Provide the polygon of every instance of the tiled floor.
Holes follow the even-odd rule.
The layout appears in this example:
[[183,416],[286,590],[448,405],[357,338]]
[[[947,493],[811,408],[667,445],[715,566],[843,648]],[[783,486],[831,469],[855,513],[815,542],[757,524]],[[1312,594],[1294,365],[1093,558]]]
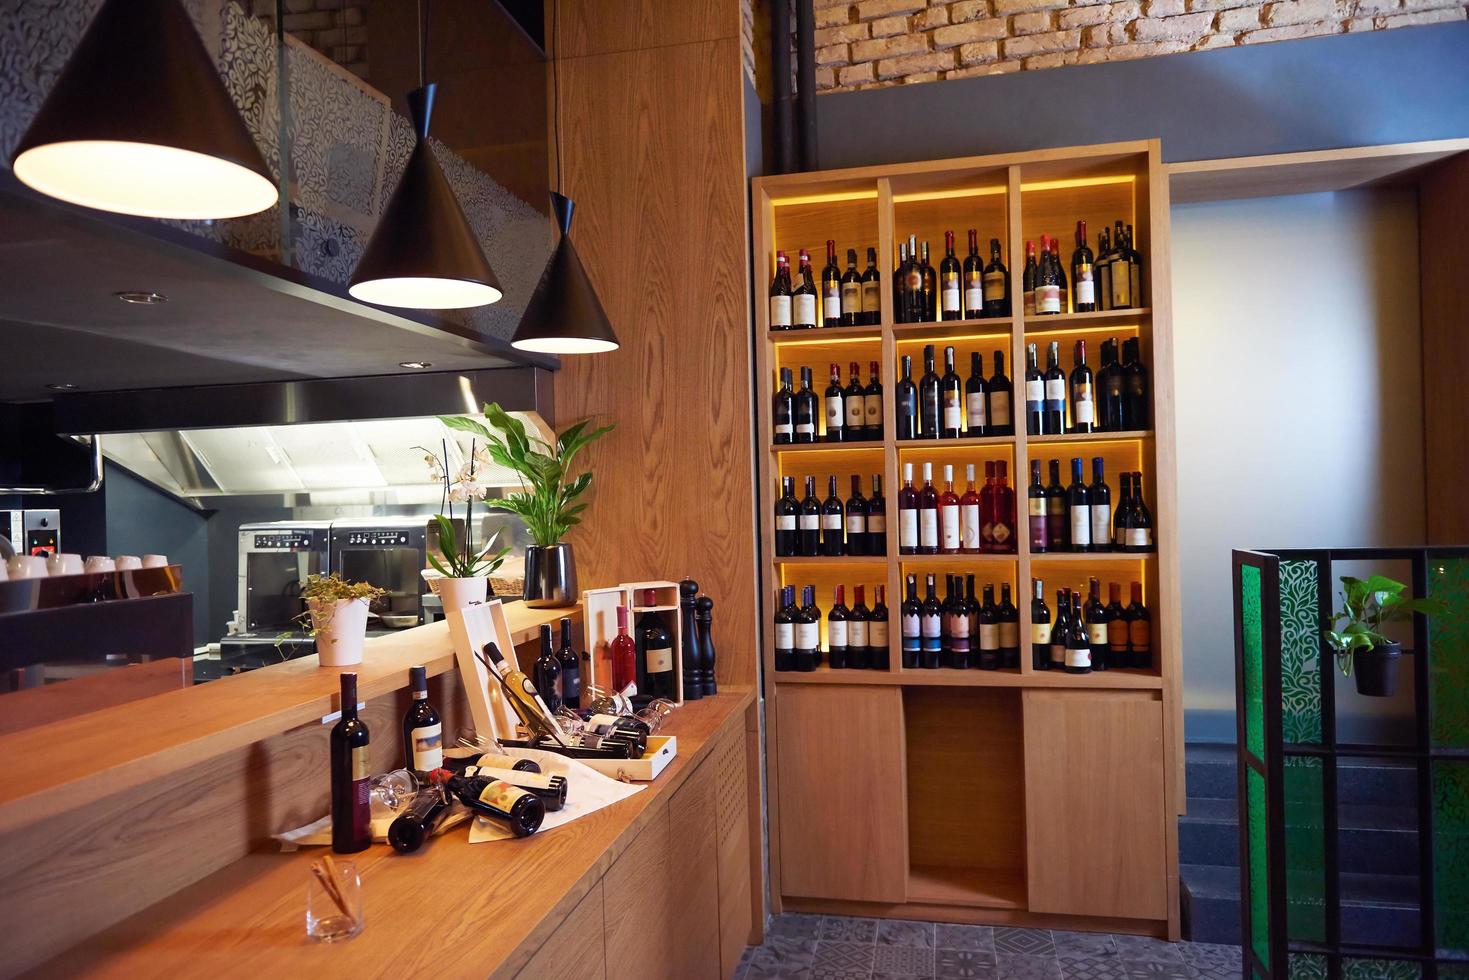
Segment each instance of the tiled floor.
[[993,980],[1241,980],[1240,950],[1234,946],[1168,942],[1144,937],[922,922],[788,914],[774,919],[762,946],[748,948],[736,975],[737,980],[886,980],[890,978],[973,978]]

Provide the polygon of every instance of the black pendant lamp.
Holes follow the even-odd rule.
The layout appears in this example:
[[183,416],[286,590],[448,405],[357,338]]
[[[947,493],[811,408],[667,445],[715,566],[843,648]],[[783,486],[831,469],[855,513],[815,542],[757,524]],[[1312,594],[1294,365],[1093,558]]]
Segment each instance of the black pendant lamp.
[[384,210],[349,284],[349,293],[356,299],[378,305],[430,309],[464,308],[491,304],[502,298],[503,292],[428,142],[436,85],[423,83],[427,32],[422,3],[419,5],[421,87],[406,96],[418,139],[399,183]]
[[[511,341],[513,348],[535,352],[557,354],[598,353],[619,349],[619,342],[569,236],[575,202],[558,191],[561,185],[561,150],[559,139],[559,70],[553,60],[554,109],[558,190],[549,196],[560,234],[559,241],[542,275]],[[560,24],[553,1],[553,53],[559,55],[556,27]]]
[[256,213],[279,202],[279,190],[190,19],[176,0],[105,0],[11,157],[15,177],[38,192],[74,204],[130,215],[183,219],[231,218]]

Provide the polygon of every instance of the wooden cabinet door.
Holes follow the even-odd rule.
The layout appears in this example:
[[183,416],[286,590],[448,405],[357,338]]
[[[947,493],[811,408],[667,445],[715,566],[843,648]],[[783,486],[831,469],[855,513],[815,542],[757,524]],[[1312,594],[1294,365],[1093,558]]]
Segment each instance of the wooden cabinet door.
[[604,917],[603,885],[599,880],[555,930],[517,976],[532,980],[602,980],[605,976]]
[[1023,699],[1029,909],[1033,912],[1152,919],[1167,919],[1167,866],[1164,789],[1163,705],[1154,691],[1091,692],[1027,690]]
[[908,867],[905,744],[901,689],[896,686],[788,684],[780,686],[776,696],[777,764],[781,890],[786,896],[892,903],[905,903]]
[[603,876],[606,971],[607,980],[642,980],[649,977],[671,977],[675,975],[673,965],[673,932],[668,915],[671,876],[683,870],[672,867],[667,806],[657,803],[657,811]]
[[726,732],[722,742],[711,754],[706,765],[715,766],[717,818],[716,840],[718,880],[720,976],[733,977],[750,936],[751,922],[751,898],[750,811],[755,804],[751,797],[747,768],[747,738],[755,745],[750,733],[741,726]]
[[667,806],[670,840],[669,922],[670,926],[672,977],[714,980],[720,976],[719,933],[719,893],[716,845],[712,832],[716,826],[715,760],[712,756],[707,758],[670,798]]

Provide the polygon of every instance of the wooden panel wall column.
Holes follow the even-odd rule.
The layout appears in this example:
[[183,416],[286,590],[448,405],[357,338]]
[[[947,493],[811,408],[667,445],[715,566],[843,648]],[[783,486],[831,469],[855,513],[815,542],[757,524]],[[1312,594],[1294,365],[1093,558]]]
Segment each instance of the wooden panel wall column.
[[1462,404],[1463,370],[1469,362],[1469,339],[1463,305],[1464,228],[1469,219],[1469,153],[1462,153],[1427,170],[1419,185],[1421,308],[1424,413],[1427,540],[1433,544],[1461,544],[1469,541],[1469,511],[1464,506],[1464,489],[1469,480],[1469,442],[1463,435]]

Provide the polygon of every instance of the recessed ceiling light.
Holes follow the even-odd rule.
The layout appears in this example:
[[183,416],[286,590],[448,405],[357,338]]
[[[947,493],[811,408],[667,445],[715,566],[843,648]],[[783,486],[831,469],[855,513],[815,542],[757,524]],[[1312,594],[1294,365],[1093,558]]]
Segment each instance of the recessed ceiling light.
[[47,389],[58,391],[68,391],[76,389],[76,385],[72,383],[52,383],[46,385]]
[[421,370],[429,368],[432,366],[431,362],[423,361],[407,361],[399,363],[399,366],[406,369]]
[[154,291],[129,291],[114,292],[115,297],[126,303],[144,305],[158,305],[168,301],[168,296]]

